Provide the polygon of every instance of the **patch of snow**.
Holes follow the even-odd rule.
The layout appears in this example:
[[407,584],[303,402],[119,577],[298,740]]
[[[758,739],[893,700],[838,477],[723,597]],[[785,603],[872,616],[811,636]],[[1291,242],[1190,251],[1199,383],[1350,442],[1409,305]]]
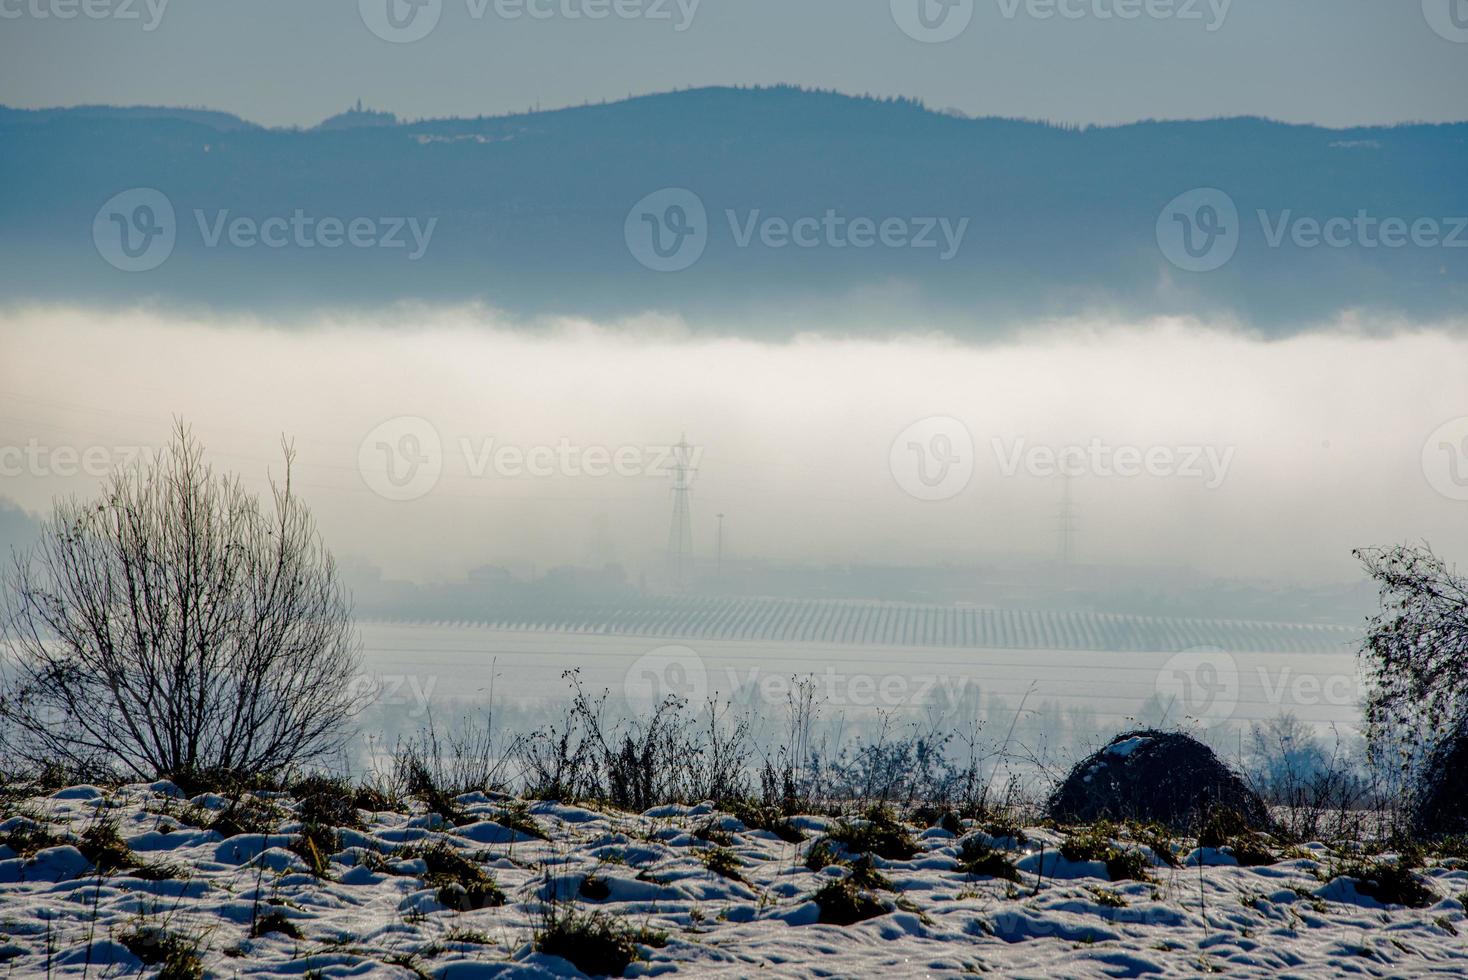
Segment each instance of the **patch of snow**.
[[1133,737],[1117,742],[1107,747],[1105,754],[1124,758],[1130,756],[1137,748],[1151,743],[1153,739],[1147,736],[1133,736]]

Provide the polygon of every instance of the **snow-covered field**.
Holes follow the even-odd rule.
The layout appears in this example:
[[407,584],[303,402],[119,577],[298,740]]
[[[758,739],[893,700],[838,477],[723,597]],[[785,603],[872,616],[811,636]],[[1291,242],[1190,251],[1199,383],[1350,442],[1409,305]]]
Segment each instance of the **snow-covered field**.
[[[1139,844],[1122,845],[1144,857],[1148,881],[1111,881],[1102,861],[1066,861],[1057,850],[1064,832],[1037,828],[996,838],[967,821],[959,831],[912,826],[919,848],[912,860],[873,860],[882,881],[868,882],[881,914],[850,926],[823,923],[813,893],[853,872],[840,863],[809,871],[806,854],[830,823],[825,817],[793,818],[805,839],[797,844],[704,807],[661,807],[639,815],[547,803],[518,804],[476,793],[458,798],[452,824],[416,804],[410,812],[360,810],[311,871],[295,799],[267,794],[226,830],[264,820],[274,833],[206,831],[230,801],[209,793],[188,800],[169,782],[108,789],[84,786],[8,803],[0,844],[0,971],[12,976],[151,974],[140,958],[193,949],[208,976],[420,976],[449,977],[577,975],[570,962],[534,949],[545,900],[553,895],[663,936],[660,945],[641,944],[629,976],[681,972],[702,976],[1137,976],[1141,975],[1404,976],[1468,974],[1467,863],[1431,859],[1421,873],[1434,894],[1423,908],[1384,907],[1329,871],[1342,859],[1321,844],[1306,844],[1270,866],[1239,867],[1227,853],[1175,841],[1180,867],[1165,866]],[[964,838],[994,847],[1018,867],[1018,882],[967,875],[955,865]],[[505,901],[465,911],[463,883],[479,872],[443,871],[455,854],[493,878]],[[103,874],[82,852],[110,838],[95,829],[112,823],[131,854],[112,846],[114,870]],[[506,826],[545,833],[544,841]]]

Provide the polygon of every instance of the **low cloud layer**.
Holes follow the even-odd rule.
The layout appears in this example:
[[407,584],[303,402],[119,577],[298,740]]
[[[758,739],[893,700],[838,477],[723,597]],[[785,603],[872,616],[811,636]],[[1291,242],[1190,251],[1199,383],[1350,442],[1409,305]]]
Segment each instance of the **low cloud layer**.
[[57,492],[92,493],[105,469],[164,439],[174,414],[189,420],[217,466],[239,472],[255,487],[280,469],[279,438],[295,440],[298,480],[334,549],[419,581],[458,578],[477,565],[518,562],[546,566],[616,557],[634,573],[660,565],[669,530],[674,445],[685,435],[691,447],[693,550],[708,554],[722,512],[730,554],[806,562],[976,561],[1053,556],[1068,482],[1077,562],[1187,566],[1227,576],[1336,580],[1352,577],[1352,546],[1425,538],[1450,557],[1468,554],[1468,344],[1458,323],[1439,330],[1383,330],[1379,323],[1270,343],[1186,321],[1041,323],[1005,344],[964,346],[939,337],[876,341],[832,338],[818,330],[783,344],[691,336],[677,321],[646,318],[613,324],[560,320],[526,332],[480,309],[440,309],[299,324],[50,308],[6,312],[0,320],[0,493],[39,513]]

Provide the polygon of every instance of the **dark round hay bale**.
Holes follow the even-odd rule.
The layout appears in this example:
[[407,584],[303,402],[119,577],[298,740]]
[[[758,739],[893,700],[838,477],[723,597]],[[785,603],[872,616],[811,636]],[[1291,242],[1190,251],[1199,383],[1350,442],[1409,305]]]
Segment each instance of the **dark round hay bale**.
[[1267,809],[1261,799],[1205,745],[1189,736],[1152,730],[1137,730],[1118,735],[1106,746],[1076,765],[1047,801],[1049,817],[1063,823],[1086,823],[1102,820],[1130,820],[1159,823],[1179,832],[1196,831],[1210,815],[1227,810],[1235,811],[1250,828],[1266,829],[1270,823]]
[[1418,836],[1431,837],[1468,834],[1468,729],[1449,738],[1431,757],[1425,769],[1415,800],[1413,816],[1413,829]]

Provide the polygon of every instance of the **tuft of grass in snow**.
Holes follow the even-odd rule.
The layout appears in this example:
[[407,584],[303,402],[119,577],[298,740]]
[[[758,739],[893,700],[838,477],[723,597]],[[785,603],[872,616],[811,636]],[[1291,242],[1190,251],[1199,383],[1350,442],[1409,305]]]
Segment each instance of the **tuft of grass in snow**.
[[856,854],[871,853],[889,860],[909,860],[917,854],[920,848],[917,842],[890,808],[883,806],[874,806],[866,810],[862,819],[853,821],[846,820],[838,821],[826,835],[831,841],[842,844],[849,851]]
[[530,838],[545,841],[551,839],[543,826],[535,820],[526,803],[516,800],[495,813],[494,821],[518,833]]
[[798,844],[804,840],[805,836],[789,819],[779,807],[765,804],[749,799],[736,799],[722,802],[720,808],[736,818],[750,830],[763,830],[774,834],[785,842]]
[[1019,872],[1010,859],[1005,855],[991,848],[974,837],[963,839],[957,859],[959,870],[972,877],[990,877],[1015,882],[1020,880]]
[[116,820],[101,818],[87,827],[75,844],[78,850],[102,873],[136,867],[141,862],[118,833]]
[[711,818],[693,830],[693,837],[721,847],[729,847],[735,842],[732,834],[716,826],[715,820]]
[[1249,828],[1243,816],[1235,810],[1225,808],[1213,811],[1199,833],[1199,846],[1214,848],[1227,848],[1241,866],[1258,866],[1275,864],[1279,859],[1264,836]]
[[482,946],[492,946],[496,944],[490,936],[482,931],[461,927],[455,927],[448,930],[444,935],[443,939],[446,944],[455,943]]
[[248,795],[239,795],[232,798],[227,806],[216,813],[191,804],[180,817],[182,821],[202,829],[215,831],[226,839],[245,834],[271,834],[285,814],[281,808],[272,802]]
[[133,877],[151,881],[170,880],[185,876],[185,870],[177,865],[160,862],[147,862],[142,860],[119,835],[116,819],[100,818],[91,824],[73,842],[80,853],[102,874],[125,871]]
[[1440,839],[1434,843],[1433,850],[1440,856],[1444,858],[1462,860],[1468,860],[1468,835],[1455,835]]
[[293,837],[289,846],[290,850],[304,860],[315,877],[325,879],[330,877],[330,857],[340,848],[340,834],[330,826],[318,823],[309,823],[302,826],[298,834]]
[[211,793],[234,798],[250,793],[278,791],[283,788],[278,779],[260,773],[216,767],[217,768],[196,769],[175,773],[161,773],[160,777],[169,779],[187,795],[194,796],[204,793]]
[[982,823],[982,829],[992,837],[1013,839],[1016,843],[1022,845],[1029,842],[1018,819],[1011,814],[1001,814],[990,817]]
[[1124,880],[1150,881],[1147,858],[1141,852],[1116,846],[1112,837],[1112,827],[1103,822],[1078,831],[1065,839],[1060,846],[1060,852],[1066,860],[1075,862],[1100,861],[1104,863],[1111,881]]
[[30,857],[39,851],[60,845],[65,842],[42,823],[27,819],[10,829],[0,840],[4,844],[21,857]]
[[467,911],[504,905],[506,898],[494,878],[478,864],[466,857],[446,841],[440,840],[428,845],[411,845],[398,851],[397,856],[407,858],[415,857],[423,859],[427,867],[424,877],[425,884],[437,888],[437,899],[441,905],[461,911]]
[[437,814],[445,824],[453,826],[463,826],[474,821],[455,800],[437,786],[423,773],[424,780],[416,784],[413,795],[421,801],[430,813]]
[[629,966],[642,957],[638,946],[663,947],[667,941],[666,933],[642,927],[634,927],[613,916],[601,911],[585,913],[568,904],[551,902],[544,909],[534,939],[534,946],[540,952],[567,960],[584,973],[593,976],[623,976]]
[[202,961],[199,955],[199,941],[181,933],[150,925],[142,925],[119,936],[118,941],[147,966],[158,966],[157,980],[202,980],[204,974]]
[[1127,827],[1130,838],[1150,848],[1160,861],[1174,868],[1181,866],[1178,854],[1174,847],[1172,836],[1168,829],[1160,824],[1152,823],[1142,824],[1132,823]]
[[804,864],[808,870],[818,872],[829,866],[836,865],[841,865],[845,863],[839,856],[829,840],[823,838],[818,840],[808,849]]
[[326,828],[346,828],[359,829],[363,826],[358,810],[357,802],[358,794],[367,791],[365,787],[358,789],[349,780],[318,776],[312,776],[292,783],[288,790],[297,798],[297,817],[302,824],[320,826]]
[[168,862],[144,862],[133,868],[128,872],[130,876],[143,880],[154,881],[185,879],[191,876],[189,870],[180,864]]
[[[434,980],[433,976],[418,964],[423,955],[435,955],[437,950],[430,947],[422,951],[403,953],[398,953],[387,956],[383,961],[389,965],[396,966],[407,971],[421,980]],[[321,980],[325,980],[325,973],[316,973]]]
[[589,900],[596,901],[606,901],[610,896],[610,888],[605,878],[594,873],[584,876],[578,888],[578,894]]
[[699,852],[698,857],[702,864],[712,872],[728,879],[748,883],[740,871],[742,863],[734,851],[726,847],[712,847]]
[[852,882],[849,877],[828,883],[818,890],[812,897],[820,909],[819,922],[847,926],[886,914],[888,910],[881,902]]
[[847,880],[859,889],[896,891],[896,887],[890,879],[875,868],[872,857],[868,855],[864,855],[852,864]]
[[276,909],[268,912],[256,919],[250,930],[251,939],[273,934],[281,934],[297,940],[304,938],[302,932],[288,916],[282,910]]
[[1399,905],[1411,908],[1422,908],[1434,903],[1439,897],[1423,879],[1414,873],[1406,860],[1370,862],[1357,860],[1332,865],[1322,876],[1328,881],[1343,877],[1353,880],[1357,892],[1385,905]]

